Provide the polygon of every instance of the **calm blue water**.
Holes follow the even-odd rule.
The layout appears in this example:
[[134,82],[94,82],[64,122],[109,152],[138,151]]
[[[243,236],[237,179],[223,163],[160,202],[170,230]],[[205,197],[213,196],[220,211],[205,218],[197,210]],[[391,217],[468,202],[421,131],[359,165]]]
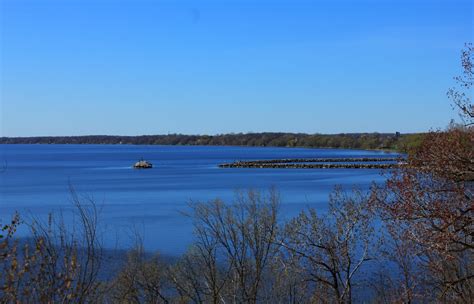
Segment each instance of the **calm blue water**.
[[[166,254],[181,254],[193,239],[191,221],[181,213],[187,210],[187,204],[191,201],[205,201],[217,198],[231,201],[236,190],[252,188],[266,190],[273,186],[279,190],[282,198],[281,214],[290,218],[305,208],[312,207],[324,212],[327,206],[327,197],[336,184],[349,188],[355,185],[366,187],[373,181],[384,181],[379,170],[365,169],[221,169],[216,166],[220,163],[238,160],[323,157],[394,157],[389,152],[323,149],[267,148],[187,146],[80,145],[0,145],[0,159],[6,168],[0,174],[0,219],[7,220],[15,210],[24,216],[46,218],[48,213],[62,211],[66,221],[70,221],[71,199],[69,184],[82,196],[94,199],[100,208],[101,230],[105,244],[110,248],[126,248],[130,245],[132,236],[137,232],[143,235],[145,247],[149,250],[159,250]],[[134,170],[130,166],[141,157],[152,162],[155,168],[147,170]]]

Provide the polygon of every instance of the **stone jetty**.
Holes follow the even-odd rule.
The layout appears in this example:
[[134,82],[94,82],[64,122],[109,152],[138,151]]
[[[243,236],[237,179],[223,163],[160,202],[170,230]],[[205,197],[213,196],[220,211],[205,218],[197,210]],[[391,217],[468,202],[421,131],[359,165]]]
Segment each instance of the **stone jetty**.
[[342,168],[357,169],[384,169],[397,168],[403,159],[400,158],[307,158],[303,159],[285,159],[263,160],[242,161],[238,161],[231,163],[226,163],[218,165],[221,168],[277,168],[312,169],[338,169]]

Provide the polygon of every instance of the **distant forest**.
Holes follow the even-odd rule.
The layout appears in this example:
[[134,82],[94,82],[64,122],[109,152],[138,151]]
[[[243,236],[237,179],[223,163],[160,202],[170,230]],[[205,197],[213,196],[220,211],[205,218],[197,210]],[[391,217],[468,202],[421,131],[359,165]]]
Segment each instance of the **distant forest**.
[[364,133],[330,134],[274,133],[258,133],[210,135],[183,135],[179,134],[159,135],[127,136],[108,136],[102,135],[80,136],[31,137],[0,137],[0,144],[122,144],[145,145],[198,145],[227,146],[290,147],[330,148],[365,149],[375,149],[405,151],[418,145],[421,141],[424,135],[422,133],[414,134],[402,134],[398,133]]

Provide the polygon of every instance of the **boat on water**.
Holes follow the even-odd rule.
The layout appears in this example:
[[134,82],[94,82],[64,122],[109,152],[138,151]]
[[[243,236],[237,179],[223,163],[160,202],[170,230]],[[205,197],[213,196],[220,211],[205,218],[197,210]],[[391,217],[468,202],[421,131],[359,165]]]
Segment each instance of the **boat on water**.
[[140,169],[144,169],[151,168],[154,166],[151,163],[145,160],[141,159],[140,161],[136,162],[133,166],[133,168]]

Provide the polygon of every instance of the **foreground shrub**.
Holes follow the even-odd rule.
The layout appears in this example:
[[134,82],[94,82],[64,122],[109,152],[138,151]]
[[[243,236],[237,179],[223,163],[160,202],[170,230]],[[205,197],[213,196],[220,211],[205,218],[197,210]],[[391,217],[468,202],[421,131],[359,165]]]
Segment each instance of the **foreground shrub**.
[[30,224],[31,237],[21,242],[13,238],[14,228],[18,223],[17,217],[7,229],[7,236],[0,240],[0,247],[1,253],[0,298],[3,303],[84,303],[98,300],[99,283],[97,279],[102,259],[100,244],[97,237],[97,212],[92,201],[89,206],[85,206],[73,191],[73,198],[80,224],[77,231],[67,229],[63,221],[51,215],[47,223],[35,220]]

